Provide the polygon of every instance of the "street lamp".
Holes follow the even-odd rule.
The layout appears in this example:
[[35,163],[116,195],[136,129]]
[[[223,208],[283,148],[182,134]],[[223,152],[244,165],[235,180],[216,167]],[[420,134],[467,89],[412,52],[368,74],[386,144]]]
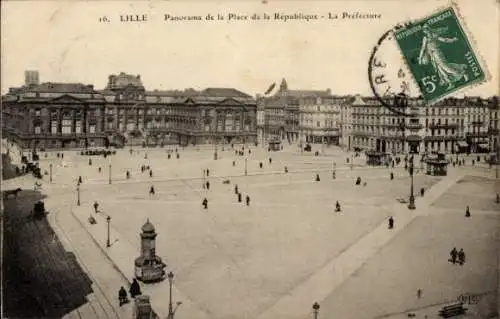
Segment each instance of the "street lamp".
[[112,184],[111,169],[112,167],[110,163],[108,167],[109,167],[109,184]]
[[51,184],[52,182],[52,163],[50,163],[49,168],[49,180]]
[[316,319],[318,318],[319,308],[320,310],[320,305],[316,302],[315,302],[312,307],[313,308],[314,318]]
[[172,319],[174,318],[174,314],[172,304],[172,287],[174,275],[172,271],[170,271],[167,275],[169,283],[169,306],[168,315],[168,319]]
[[108,249],[111,245],[110,244],[110,226],[111,218],[109,215],[106,217],[107,225],[107,236],[106,247],[108,247]]
[[77,188],[77,206],[80,206],[80,186],[78,183]]
[[415,205],[414,190],[414,181],[413,177],[414,173],[414,158],[415,157],[411,156],[410,161],[409,171],[411,179],[410,196],[409,200],[408,209],[413,210],[417,207]]

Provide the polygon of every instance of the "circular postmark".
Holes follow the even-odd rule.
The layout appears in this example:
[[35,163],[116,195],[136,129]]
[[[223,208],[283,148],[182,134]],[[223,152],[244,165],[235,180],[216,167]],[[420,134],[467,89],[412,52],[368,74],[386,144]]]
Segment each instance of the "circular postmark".
[[385,107],[394,113],[401,116],[414,116],[408,109],[408,97],[419,93],[419,88],[415,85],[410,72],[400,52],[397,44],[393,36],[395,31],[403,26],[397,26],[387,31],[381,36],[372,50],[368,64],[368,76],[370,87],[376,99]]

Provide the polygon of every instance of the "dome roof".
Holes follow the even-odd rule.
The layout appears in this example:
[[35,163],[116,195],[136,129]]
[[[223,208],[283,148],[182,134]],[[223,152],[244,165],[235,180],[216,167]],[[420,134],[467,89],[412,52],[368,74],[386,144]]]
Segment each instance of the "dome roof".
[[141,228],[142,232],[147,232],[152,233],[150,232],[155,232],[155,229],[152,223],[151,224],[148,218],[147,221]]

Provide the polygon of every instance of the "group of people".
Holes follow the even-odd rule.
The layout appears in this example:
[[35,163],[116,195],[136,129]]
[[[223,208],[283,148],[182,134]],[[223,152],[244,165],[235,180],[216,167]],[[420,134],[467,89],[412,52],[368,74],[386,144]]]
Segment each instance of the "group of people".
[[456,264],[463,265],[465,262],[465,257],[466,259],[465,253],[462,248],[458,251],[455,247],[450,251],[450,257],[449,262],[453,263],[451,264]]
[[[129,290],[129,291],[131,298],[135,298],[137,296],[142,294],[141,291],[140,286],[137,280],[137,279],[134,278]],[[123,286],[121,286],[118,293],[119,301],[119,305],[120,307],[124,304],[128,303],[129,301],[127,292]]]

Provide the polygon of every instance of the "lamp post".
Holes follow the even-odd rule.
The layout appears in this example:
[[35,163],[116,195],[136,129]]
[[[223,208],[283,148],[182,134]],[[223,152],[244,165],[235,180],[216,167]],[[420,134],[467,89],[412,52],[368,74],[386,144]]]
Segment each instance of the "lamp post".
[[172,304],[172,287],[174,275],[172,271],[170,271],[167,275],[169,283],[169,306],[168,315],[168,319],[172,319],[174,318],[174,314]]
[[51,184],[52,182],[52,163],[50,163],[49,168],[49,180]]
[[409,200],[408,209],[413,210],[416,208],[415,204],[414,191],[414,182],[413,178],[414,172],[414,159],[413,155],[410,159],[410,162],[409,171],[411,179],[410,194]]
[[112,184],[111,169],[112,167],[110,163],[108,167],[109,167],[109,184]]
[[247,158],[245,158],[245,176],[247,176]]
[[80,206],[80,186],[78,183],[77,188],[77,206]]
[[319,308],[320,310],[320,305],[316,302],[315,302],[312,307],[313,309],[314,319],[317,319],[318,318]]
[[110,244],[110,226],[111,218],[109,215],[106,217],[107,225],[107,236],[106,247],[108,247],[108,249],[111,245]]

